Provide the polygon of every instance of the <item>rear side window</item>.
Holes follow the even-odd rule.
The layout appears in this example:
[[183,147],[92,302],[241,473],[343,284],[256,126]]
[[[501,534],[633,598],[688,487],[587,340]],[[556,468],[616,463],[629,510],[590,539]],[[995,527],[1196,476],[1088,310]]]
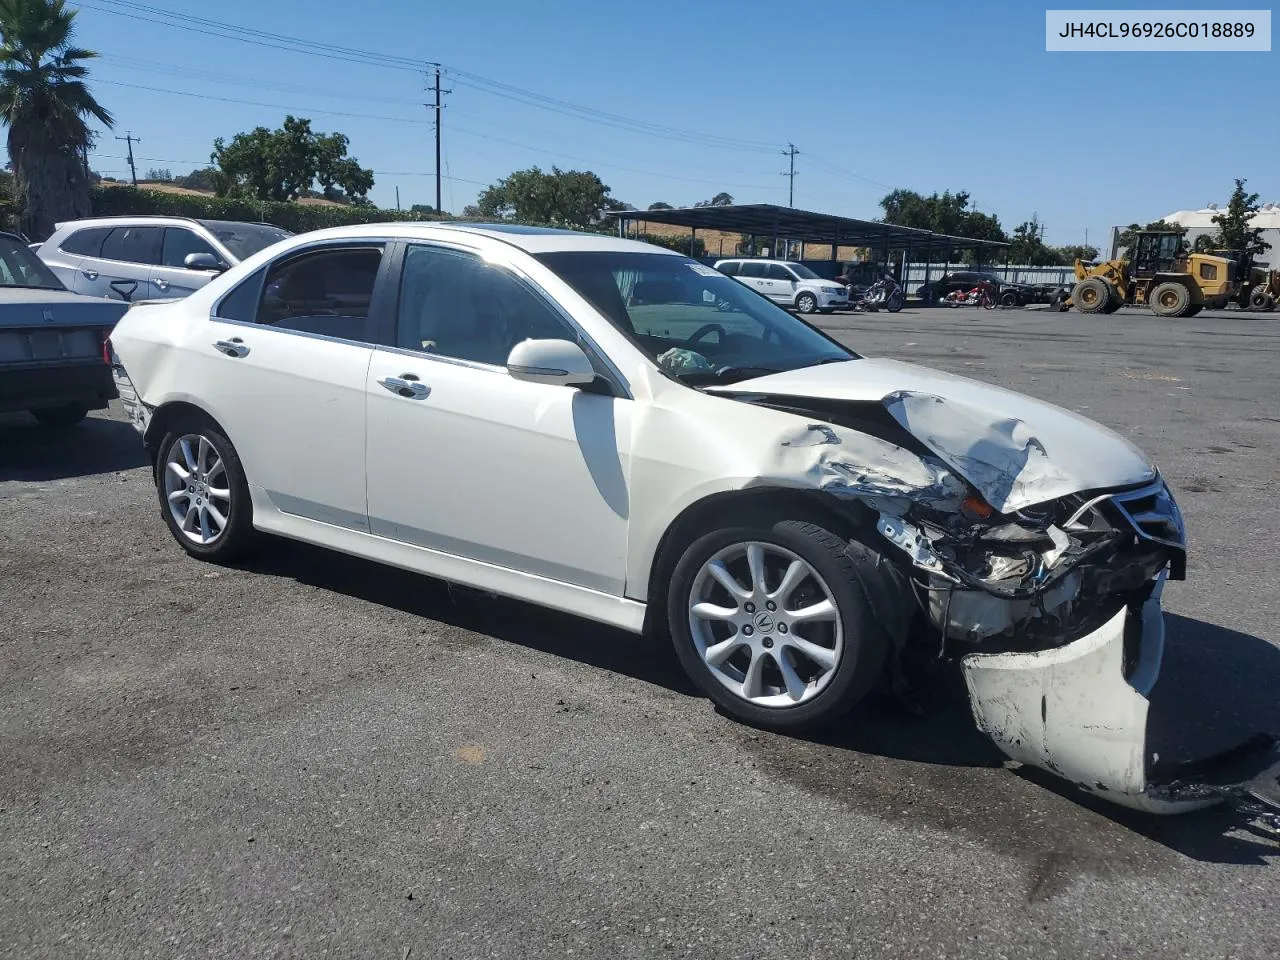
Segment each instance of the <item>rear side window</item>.
[[277,263],[269,268],[255,318],[257,322],[291,330],[356,341],[373,342],[368,320],[373,293],[383,254],[382,246],[359,247],[315,250]]
[[59,245],[62,251],[75,255],[100,257],[104,239],[112,230],[105,228],[85,228],[73,232]]
[[104,259],[141,264],[154,265],[159,263],[163,229],[158,227],[118,227],[111,230],[103,242],[101,256]]
[[766,265],[758,262],[747,262],[742,264],[740,275],[746,277],[763,278],[766,274]]
[[726,275],[731,276],[738,276],[741,265],[738,261],[731,261],[721,265],[719,270]]

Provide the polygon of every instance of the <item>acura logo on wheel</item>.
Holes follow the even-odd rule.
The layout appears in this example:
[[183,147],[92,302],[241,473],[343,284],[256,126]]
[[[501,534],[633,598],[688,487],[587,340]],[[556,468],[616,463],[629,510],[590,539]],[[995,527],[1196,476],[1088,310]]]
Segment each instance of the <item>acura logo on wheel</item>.
[[774,619],[770,613],[761,610],[754,619],[755,625],[760,632],[765,633],[771,632],[775,624]]

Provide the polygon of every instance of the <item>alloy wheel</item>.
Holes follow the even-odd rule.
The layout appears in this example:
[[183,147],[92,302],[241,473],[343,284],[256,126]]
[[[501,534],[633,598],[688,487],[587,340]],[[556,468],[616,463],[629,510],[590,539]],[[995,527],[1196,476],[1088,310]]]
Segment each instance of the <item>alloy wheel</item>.
[[175,440],[167,452],[164,465],[164,490],[168,508],[177,527],[186,538],[197,544],[207,546],[216,542],[226,530],[232,507],[232,495],[222,455],[206,437],[196,434],[186,434]]
[[839,666],[844,647],[841,620],[833,593],[815,569],[800,556],[774,543],[744,542],[721,549],[705,562],[694,579],[688,603],[689,624],[696,651],[713,677],[732,693],[755,706],[770,708],[792,707],[813,699],[827,686]]

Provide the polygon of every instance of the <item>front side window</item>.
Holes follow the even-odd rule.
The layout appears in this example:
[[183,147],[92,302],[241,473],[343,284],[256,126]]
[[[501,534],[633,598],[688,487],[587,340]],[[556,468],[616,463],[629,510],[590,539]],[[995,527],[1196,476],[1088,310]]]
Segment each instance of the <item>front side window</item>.
[[491,265],[471,254],[442,247],[411,245],[405,253],[397,322],[397,347],[499,366],[505,365],[512,347],[527,339],[565,339],[578,342],[577,333],[533,290],[503,268]]
[[772,280],[784,281],[789,282],[796,278],[781,264],[767,264],[766,278]]
[[364,342],[372,340],[368,322],[370,307],[384,249],[379,245],[348,248],[326,248],[291,257],[272,265],[267,273],[256,315],[256,322],[284,329]]
[[221,262],[221,258],[210,244],[190,229],[169,227],[165,228],[162,255],[162,266],[176,268],[184,268],[187,255],[198,253],[210,254],[216,261]]
[[163,229],[158,227],[119,227],[111,230],[104,240],[101,253],[102,258],[116,261],[149,265],[158,264],[161,251]]
[[601,251],[542,254],[537,258],[578,292],[662,369],[689,384],[727,383],[828,362],[857,359],[856,355],[752,290],[714,270],[680,255]]
[[788,262],[786,266],[798,279],[805,280],[818,280],[823,279],[811,269],[803,264],[796,262]]

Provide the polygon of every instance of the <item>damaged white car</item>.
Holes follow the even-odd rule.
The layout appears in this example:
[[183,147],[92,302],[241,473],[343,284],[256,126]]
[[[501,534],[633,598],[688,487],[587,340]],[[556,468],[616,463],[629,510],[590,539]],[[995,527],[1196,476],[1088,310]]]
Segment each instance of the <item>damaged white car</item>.
[[1111,431],[1064,410],[988,385],[894,361],[864,359],[735,280],[673,252],[622,239],[510,226],[398,224],[344,228],[298,236],[259,253],[182,302],[135,306],[111,336],[120,391],[153,456],[161,512],[177,541],[193,556],[224,562],[240,554],[263,532],[291,537],[630,629],[667,628],[689,676],[733,717],[783,730],[834,721],[900,662],[907,643],[926,642],[962,663],[976,722],[1005,753],[1128,806],[1159,811],[1212,802],[1213,796],[1156,789],[1147,781],[1146,712],[1162,655],[1161,587],[1185,573],[1183,520],[1165,482],[1138,449]]

